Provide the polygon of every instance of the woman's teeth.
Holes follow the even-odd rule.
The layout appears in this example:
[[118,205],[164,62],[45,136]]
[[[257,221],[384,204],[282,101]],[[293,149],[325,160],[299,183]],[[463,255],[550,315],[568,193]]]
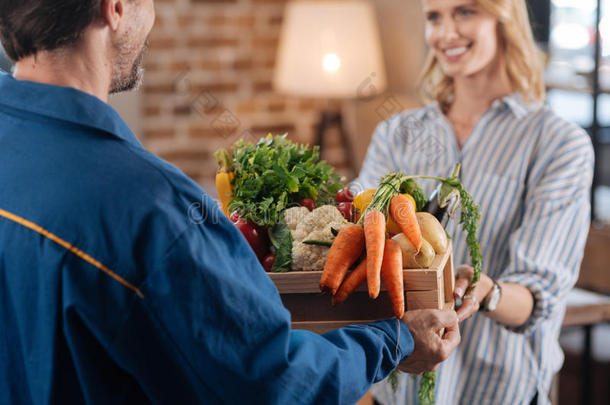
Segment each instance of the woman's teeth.
[[462,54],[468,50],[468,46],[464,46],[462,47],[449,49],[445,51],[445,54],[448,56],[457,56]]

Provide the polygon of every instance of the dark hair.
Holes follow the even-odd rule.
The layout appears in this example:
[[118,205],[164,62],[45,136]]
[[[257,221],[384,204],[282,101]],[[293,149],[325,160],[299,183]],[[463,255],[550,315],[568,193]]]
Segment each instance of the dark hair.
[[0,0],[0,40],[7,56],[13,61],[17,61],[24,57],[32,55],[40,51],[50,51],[77,43],[80,39],[85,29],[99,16],[101,0]]

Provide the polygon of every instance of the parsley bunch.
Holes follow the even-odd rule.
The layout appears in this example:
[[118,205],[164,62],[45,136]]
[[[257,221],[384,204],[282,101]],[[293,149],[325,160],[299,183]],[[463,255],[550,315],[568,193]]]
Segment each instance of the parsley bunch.
[[283,210],[296,205],[304,198],[312,198],[318,206],[334,202],[335,195],[343,186],[341,177],[333,172],[333,168],[325,162],[320,160],[319,147],[315,146],[311,148],[306,145],[295,144],[287,139],[286,134],[281,136],[268,136],[253,144],[241,140],[234,144],[232,162],[235,170],[233,198],[229,204],[229,211],[237,210],[241,216],[261,226],[272,227],[280,221]]

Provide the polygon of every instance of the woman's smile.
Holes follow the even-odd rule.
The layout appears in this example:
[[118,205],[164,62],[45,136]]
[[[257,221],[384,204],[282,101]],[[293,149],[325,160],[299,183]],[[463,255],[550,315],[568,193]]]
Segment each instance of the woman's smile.
[[444,58],[447,63],[455,63],[459,62],[462,58],[470,49],[472,45],[470,43],[466,45],[454,46],[448,47],[442,50],[442,54]]

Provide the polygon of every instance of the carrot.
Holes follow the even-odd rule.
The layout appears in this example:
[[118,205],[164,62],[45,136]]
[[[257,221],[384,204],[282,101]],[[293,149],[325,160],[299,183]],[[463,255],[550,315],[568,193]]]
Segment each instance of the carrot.
[[320,289],[323,291],[329,291],[334,295],[342,282],[350,266],[354,263],[363,252],[365,240],[363,227],[354,224],[345,226],[341,229],[330,247],[320,282]]
[[351,293],[361,284],[366,280],[366,273],[367,267],[366,256],[351,273],[349,273],[339,288],[336,294],[333,296],[332,303],[334,305],[344,302]]
[[403,276],[402,263],[402,252],[398,243],[391,239],[385,241],[385,246],[382,265],[381,268],[381,275],[391,301],[393,305],[394,313],[399,320],[404,314],[405,309]]
[[390,216],[394,221],[399,226],[403,233],[416,249],[418,253],[421,248],[422,240],[421,228],[420,229],[415,212],[415,208],[409,198],[399,194],[390,199],[389,212]]
[[386,220],[382,212],[378,210],[371,210],[366,215],[363,222],[366,245],[367,257],[367,281],[369,296],[374,299],[379,295],[380,287],[380,274],[385,242],[385,234]]

